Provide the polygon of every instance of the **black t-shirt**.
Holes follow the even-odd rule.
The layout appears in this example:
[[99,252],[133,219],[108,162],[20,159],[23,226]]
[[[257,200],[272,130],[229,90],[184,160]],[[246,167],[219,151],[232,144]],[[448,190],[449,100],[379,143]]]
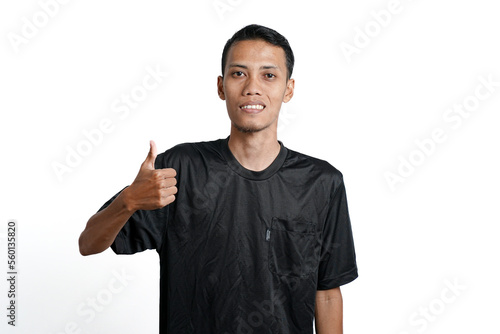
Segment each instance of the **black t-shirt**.
[[[245,169],[235,158],[228,148],[228,138],[213,141],[180,144],[157,156],[155,168],[175,168],[178,191],[174,202],[161,209],[135,212],[119,233],[111,247],[116,254],[131,254],[148,249],[156,249],[160,257],[160,333],[186,334],[281,333],[312,333],[316,290],[331,289],[350,282],[357,277],[356,260],[345,189],[341,172],[327,162],[287,149],[282,142],[279,154],[268,168],[258,172]],[[108,206],[118,193],[102,207]]]

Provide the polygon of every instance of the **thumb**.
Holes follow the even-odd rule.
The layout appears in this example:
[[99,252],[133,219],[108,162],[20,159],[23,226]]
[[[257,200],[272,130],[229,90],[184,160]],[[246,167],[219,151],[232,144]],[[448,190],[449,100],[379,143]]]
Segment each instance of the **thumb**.
[[145,161],[144,160],[143,167],[143,168],[150,169],[155,169],[155,160],[157,156],[157,150],[155,142],[152,139],[150,142],[150,149]]

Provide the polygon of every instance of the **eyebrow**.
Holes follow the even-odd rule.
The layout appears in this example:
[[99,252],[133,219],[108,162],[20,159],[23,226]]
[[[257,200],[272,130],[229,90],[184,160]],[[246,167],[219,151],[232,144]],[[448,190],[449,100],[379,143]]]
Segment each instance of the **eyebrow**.
[[[280,70],[280,68],[278,66],[274,65],[263,65],[265,66],[261,66],[260,69],[266,69],[264,70],[271,69],[275,69]],[[237,67],[245,69],[248,69],[248,66],[240,64],[229,64],[229,68]]]

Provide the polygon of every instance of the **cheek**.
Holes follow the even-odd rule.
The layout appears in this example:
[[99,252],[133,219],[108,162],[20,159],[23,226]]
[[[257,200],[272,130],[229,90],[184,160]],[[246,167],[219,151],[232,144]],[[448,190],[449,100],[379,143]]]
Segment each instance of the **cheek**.
[[276,89],[270,97],[270,99],[274,105],[275,104],[280,105],[283,101],[285,95],[285,91],[284,91],[281,89]]
[[281,83],[278,85],[274,85],[268,89],[269,94],[272,98],[274,100],[282,100],[285,95],[287,87]]
[[233,86],[229,86],[231,87],[226,87],[225,92],[226,100],[234,101],[238,95],[237,89]]

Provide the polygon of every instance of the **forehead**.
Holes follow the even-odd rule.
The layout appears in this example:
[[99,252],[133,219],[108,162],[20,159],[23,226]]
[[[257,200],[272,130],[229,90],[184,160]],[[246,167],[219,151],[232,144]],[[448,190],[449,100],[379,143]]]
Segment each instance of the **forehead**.
[[280,70],[284,70],[286,67],[286,58],[284,50],[280,47],[274,45],[262,40],[246,40],[244,41],[239,41],[232,45],[228,52],[227,65],[234,63],[240,63],[249,66],[253,64],[257,66],[264,65],[273,65],[278,66]]

